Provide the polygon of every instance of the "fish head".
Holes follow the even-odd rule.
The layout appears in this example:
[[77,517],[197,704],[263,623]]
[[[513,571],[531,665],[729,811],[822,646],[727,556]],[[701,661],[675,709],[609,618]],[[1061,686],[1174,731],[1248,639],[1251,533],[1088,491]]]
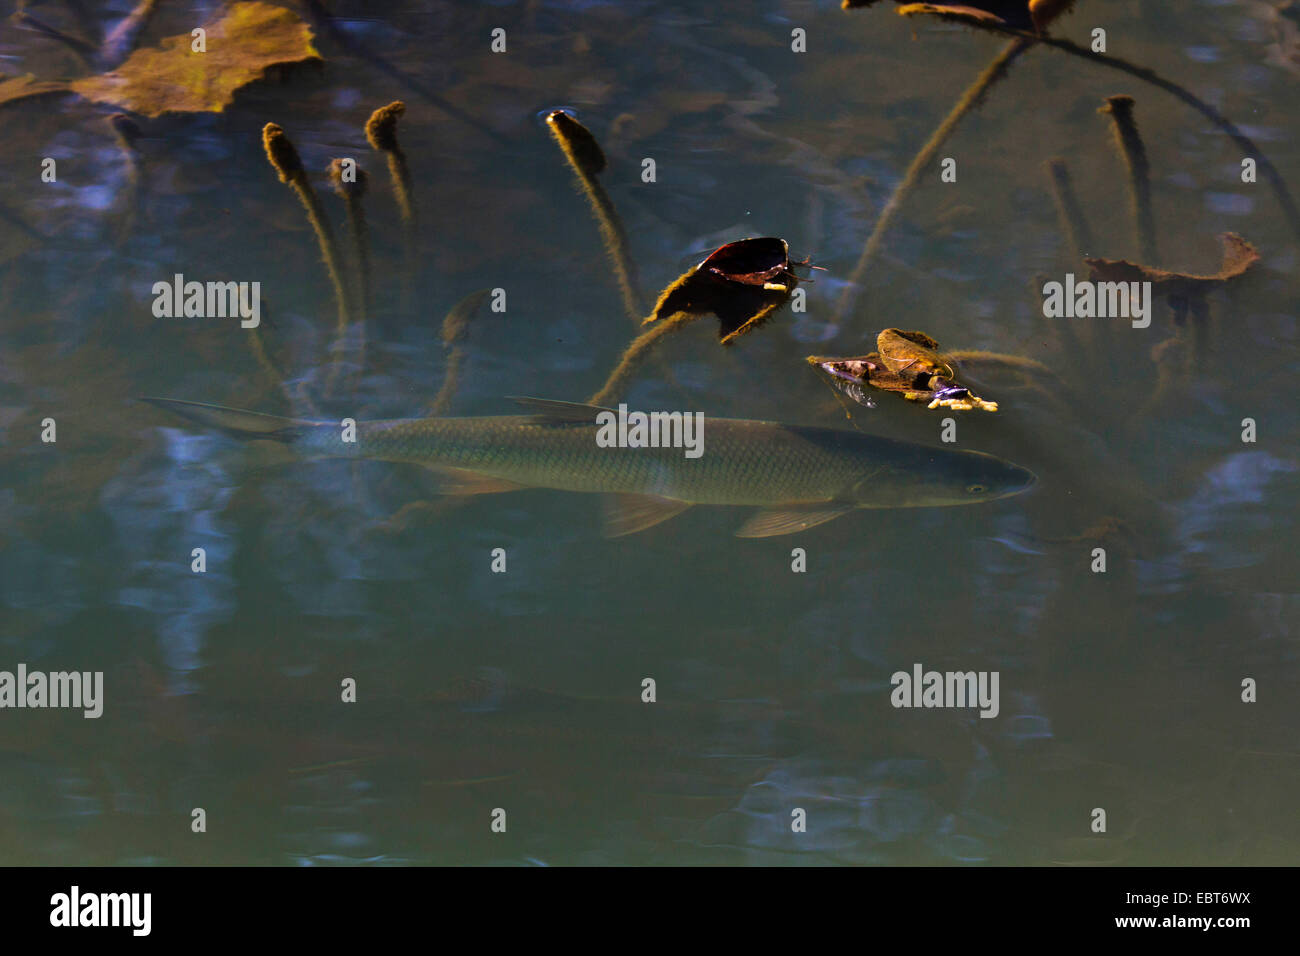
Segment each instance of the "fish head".
[[888,466],[884,470],[876,469],[857,480],[848,497],[859,507],[929,507],[977,504],[1017,495],[1029,489],[1038,480],[1032,471],[996,456],[980,452],[922,448],[915,461]]

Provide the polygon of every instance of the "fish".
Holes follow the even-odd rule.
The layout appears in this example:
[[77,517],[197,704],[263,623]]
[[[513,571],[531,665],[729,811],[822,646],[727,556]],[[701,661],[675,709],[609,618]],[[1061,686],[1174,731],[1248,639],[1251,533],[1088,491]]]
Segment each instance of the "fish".
[[615,412],[595,406],[536,398],[513,398],[529,414],[356,421],[352,442],[339,423],[294,419],[182,400],[146,397],[145,401],[201,425],[240,439],[285,443],[297,456],[418,463],[441,475],[443,493],[472,495],[535,488],[605,495],[607,534],[613,537],[643,531],[696,505],[756,506],[760,509],[737,530],[737,537],[767,537],[805,531],[858,509],[952,506],[987,502],[1023,493],[1037,481],[1033,472],[990,454],[928,446],[841,429],[726,418],[705,419],[703,453],[694,459],[671,447],[603,447],[597,443],[598,415]]

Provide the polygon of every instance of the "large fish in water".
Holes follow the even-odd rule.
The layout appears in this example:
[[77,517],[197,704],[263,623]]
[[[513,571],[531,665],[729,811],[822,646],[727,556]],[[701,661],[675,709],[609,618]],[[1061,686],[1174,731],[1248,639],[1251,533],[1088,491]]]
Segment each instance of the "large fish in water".
[[988,454],[931,447],[851,431],[737,419],[707,418],[703,454],[692,459],[673,447],[602,447],[597,441],[597,416],[610,410],[587,405],[537,399],[516,399],[531,415],[381,420],[356,423],[354,441],[344,441],[340,424],[284,418],[212,405],[167,399],[145,399],[188,419],[245,440],[261,439],[285,443],[298,455],[315,458],[358,458],[416,463],[440,472],[446,493],[477,494],[536,487],[607,495],[608,532],[613,535],[633,533],[662,522],[693,505],[760,506],[737,533],[740,537],[764,537],[803,531],[856,509],[946,506],[980,503],[1018,494],[1035,483],[1033,472]]

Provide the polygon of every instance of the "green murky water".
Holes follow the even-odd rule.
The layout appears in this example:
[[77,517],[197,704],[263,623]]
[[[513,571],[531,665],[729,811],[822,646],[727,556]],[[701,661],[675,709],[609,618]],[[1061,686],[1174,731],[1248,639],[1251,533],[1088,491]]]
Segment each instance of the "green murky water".
[[[0,669],[103,671],[105,712],[0,709],[0,863],[776,863],[1292,863],[1300,846],[1296,520],[1297,239],[1268,184],[1241,182],[1241,148],[1189,107],[1138,80],[1047,48],[1029,50],[944,146],[957,181],[926,170],[843,317],[835,309],[868,232],[919,148],[1005,40],[934,22],[818,3],[392,3],[334,3],[336,34],[316,32],[324,63],[287,69],[241,91],[225,112],[140,119],[138,181],[103,121],[112,108],[62,96],[5,105],[0,273]],[[803,313],[786,311],[724,351],[711,318],[672,335],[624,394],[631,407],[836,426],[937,444],[942,415],[886,395],[851,421],[803,356],[869,352],[881,328],[922,329],[950,348],[1015,353],[1048,364],[1065,382],[994,373],[980,382],[1002,411],[958,415],[958,448],[996,452],[1040,475],[1029,494],[971,508],[857,512],[791,538],[736,539],[744,510],[702,507],[626,539],[602,537],[596,497],[535,489],[393,514],[433,490],[422,468],[380,463],[280,463],[135,401],[150,394],[291,414],[362,419],[422,414],[443,381],[442,316],[468,292],[504,288],[506,311],[478,313],[469,329],[456,414],[510,414],[509,394],[578,400],[596,390],[633,334],[592,217],[538,114],[569,107],[600,139],[610,163],[601,179],[624,220],[645,300],[725,240],[775,234],[820,265]],[[1082,3],[1057,31],[1084,44],[1102,26],[1110,53],[1153,68],[1224,112],[1300,188],[1294,33],[1268,2]],[[1121,321],[1044,319],[1040,281],[1085,273],[1061,231],[1044,163],[1065,156],[1101,257],[1137,259],[1123,168],[1100,105],[1131,93],[1149,158],[1160,267],[1213,273],[1223,231],[1243,234],[1262,255],[1246,278],[1210,295],[1206,322],[1178,326],[1163,301],[1145,330]],[[335,303],[301,206],[268,166],[259,141],[265,122],[281,124],[314,174],[342,155],[368,167],[374,290],[365,363],[328,390]],[[293,405],[259,362],[236,318],[154,318],[152,285],[174,276],[261,283],[265,347],[285,371]],[[999,672],[1000,713],[891,707],[891,674],[924,669]],[[386,170],[361,131],[369,112],[397,98],[408,105],[400,126],[419,223],[413,276]],[[60,78],[87,72],[55,42],[5,21],[0,52],[6,74]],[[212,18],[213,4],[164,4],[142,38],[147,47]],[[1191,364],[1164,384],[1151,350],[1176,336]],[[31,12],[87,33],[68,7],[49,0]],[[343,240],[343,206],[315,175],[327,215]],[[1107,572],[1091,571],[1093,547],[1106,548]],[[793,29],[807,30],[807,53],[791,51]],[[57,161],[57,182],[41,182],[43,158]],[[495,27],[506,29],[507,52],[490,52]],[[357,702],[340,702],[343,679],[356,680]],[[807,572],[791,571],[793,547],[806,550]]]

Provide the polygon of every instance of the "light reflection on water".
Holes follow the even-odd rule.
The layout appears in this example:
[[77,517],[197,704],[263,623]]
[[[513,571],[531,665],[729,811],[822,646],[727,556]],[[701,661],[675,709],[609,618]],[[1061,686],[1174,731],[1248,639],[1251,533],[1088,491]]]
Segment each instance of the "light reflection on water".
[[[343,30],[486,124],[504,145],[442,113],[415,89],[321,41],[327,66],[252,87],[225,114],[145,122],[137,225],[119,242],[116,226],[129,201],[123,162],[94,106],[45,100],[4,108],[27,154],[58,157],[62,181],[44,195],[10,184],[0,200],[56,242],[43,247],[1,220],[0,599],[5,609],[0,665],[104,670],[106,716],[0,713],[0,839],[6,863],[246,862],[303,865],[650,863],[1285,863],[1296,856],[1296,612],[1295,246],[1269,194],[1234,182],[1239,156],[1197,117],[1151,90],[1035,50],[950,141],[961,171],[955,187],[924,187],[910,200],[846,322],[831,317],[867,230],[918,148],[997,41],[836,4],[764,3],[739,17],[670,5],[457,5],[448,19],[407,4],[382,21],[342,8]],[[421,468],[373,463],[288,464],[165,419],[135,398],[155,394],[307,416],[302,388],[331,420],[417,414],[442,383],[441,316],[473,289],[507,287],[509,311],[474,319],[457,413],[511,413],[506,394],[578,399],[596,387],[631,335],[596,230],[536,115],[560,104],[589,122],[611,160],[603,181],[624,216],[646,297],[719,243],[750,234],[781,235],[820,266],[805,315],[785,314],[724,352],[709,320],[677,336],[629,391],[632,405],[848,427],[933,443],[937,417],[884,397],[851,421],[802,362],[808,351],[865,353],[882,327],[922,328],[948,347],[1020,352],[1058,367],[1075,398],[1065,412],[1025,389],[989,387],[1004,411],[960,420],[960,445],[1001,454],[1040,473],[1032,493],[979,508],[856,513],[793,539],[736,540],[739,509],[697,509],[631,539],[603,540],[594,499],[546,491],[477,497],[391,527],[388,517],[433,487]],[[1133,93],[1151,161],[1164,265],[1205,271],[1226,228],[1243,232],[1264,256],[1249,282],[1212,298],[1213,343],[1184,394],[1138,415],[1151,386],[1150,337],[1122,326],[1095,331],[1105,361],[1091,368],[1060,352],[1030,284],[1072,269],[1041,163],[1064,153],[1106,256],[1134,256],[1119,164],[1095,107],[1115,92]],[[1250,10],[1199,4],[1196,19],[1137,20],[1121,3],[1082,3],[1068,34],[1101,17],[1152,65],[1218,103],[1287,171],[1300,168],[1289,73],[1266,62]],[[312,171],[347,153],[370,167],[376,294],[366,365],[353,392],[325,396],[333,304],[300,210],[260,155],[259,130],[267,120],[285,125]],[[268,339],[295,396],[292,407],[255,364],[236,321],[152,319],[149,288],[172,274],[262,282]],[[400,96],[423,233],[411,291],[402,290],[401,228],[360,127],[370,110]],[[918,662],[931,669],[1001,671],[1001,716],[891,709],[889,674]],[[0,52],[38,75],[59,71],[48,47],[6,27]],[[1083,530],[1118,517],[1107,575],[1092,575]],[[470,40],[507,21],[513,52],[493,61]],[[188,838],[193,806],[223,819],[221,844]],[[788,53],[789,26],[809,27],[810,53]],[[56,446],[33,441],[45,415],[60,422]],[[1088,810],[1107,807],[1111,833],[1090,835]],[[336,704],[342,678],[357,679],[358,704]],[[489,833],[491,808],[509,808],[508,834]],[[1244,677],[1261,682],[1259,704],[1238,703]],[[794,545],[808,549],[808,573],[789,573]],[[1240,443],[1242,418],[1259,421],[1259,443]],[[509,573],[490,574],[488,555],[507,550]],[[657,158],[658,182],[639,181],[642,158]],[[640,702],[643,678],[656,679],[658,703]],[[807,833],[790,831],[794,807],[807,811]],[[343,210],[322,197],[340,232]],[[188,569],[201,546],[208,572]]]

